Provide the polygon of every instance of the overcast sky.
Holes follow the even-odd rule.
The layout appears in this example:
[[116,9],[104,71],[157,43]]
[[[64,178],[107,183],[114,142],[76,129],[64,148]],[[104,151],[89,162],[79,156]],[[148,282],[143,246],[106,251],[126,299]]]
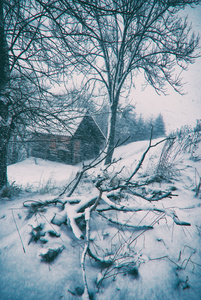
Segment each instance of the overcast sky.
[[[187,72],[183,72],[183,82],[186,82],[183,89],[187,95],[182,96],[170,89],[168,96],[158,96],[153,89],[154,88],[148,87],[142,92],[138,86],[132,93],[133,102],[136,103],[136,109],[139,115],[141,113],[144,117],[148,117],[151,114],[156,115],[162,112],[166,126],[167,133],[186,124],[194,126],[196,123],[196,119],[201,119],[201,58],[198,58],[193,65],[189,65],[189,69]],[[188,9],[189,21],[193,22],[192,23],[194,33],[199,33],[201,37],[201,5],[193,9]]]

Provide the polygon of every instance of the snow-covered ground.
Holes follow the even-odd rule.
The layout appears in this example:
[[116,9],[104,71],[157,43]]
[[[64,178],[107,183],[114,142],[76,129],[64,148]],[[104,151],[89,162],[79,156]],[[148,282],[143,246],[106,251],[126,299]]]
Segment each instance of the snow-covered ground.
[[[160,213],[147,212],[136,212],[118,213],[113,211],[110,217],[119,221],[136,225],[148,225],[153,224],[154,229],[149,230],[121,229],[117,226],[108,225],[107,221],[93,212],[91,220],[91,236],[92,250],[98,255],[114,255],[121,268],[104,268],[88,257],[86,263],[86,271],[89,290],[93,295],[93,299],[142,300],[167,300],[178,299],[201,300],[201,201],[200,196],[196,198],[194,188],[198,185],[201,174],[201,161],[189,159],[189,153],[179,153],[172,168],[173,179],[158,183],[151,184],[152,189],[172,190],[176,197],[162,199],[161,203],[153,203],[158,207],[166,209],[174,209],[180,220],[190,222],[192,226],[181,226],[174,224],[172,218]],[[79,299],[84,287],[80,260],[84,247],[85,241],[77,239],[67,225],[56,226],[50,222],[55,214],[62,216],[63,212],[53,205],[46,210],[41,209],[35,215],[33,211],[28,216],[28,210],[22,206],[24,201],[30,200],[35,201],[52,199],[58,192],[58,186],[62,190],[80,169],[81,165],[72,166],[30,158],[24,161],[8,167],[8,177],[11,184],[13,181],[25,191],[11,199],[1,199],[0,204],[0,300],[32,300]],[[119,170],[124,166],[121,176],[127,176],[136,166],[142,154],[148,145],[148,141],[133,143],[117,148],[114,155],[117,159],[122,157],[115,167]],[[46,234],[47,244],[35,243],[30,242],[30,232],[35,224],[44,224],[46,232],[54,229],[60,236],[56,237]],[[140,175],[153,175],[158,161],[162,145],[150,151],[140,171]],[[62,250],[58,257],[51,263],[41,262],[40,254],[46,247],[57,248]],[[126,201],[128,205],[135,204],[146,206],[146,201],[133,196]],[[136,262],[135,272],[129,273],[126,269],[132,260]],[[94,192],[90,187],[94,185],[90,183],[85,195],[87,197]],[[104,276],[107,277],[97,289],[97,284]],[[91,171],[91,176],[100,171],[96,169]],[[201,146],[195,154],[201,156]],[[126,264],[122,264],[122,253]],[[115,171],[113,165],[110,173]]]
[[50,189],[56,187],[66,185],[71,178],[73,179],[80,168],[79,164],[75,166],[49,161],[46,161],[39,158],[31,157],[21,162],[8,166],[8,176],[10,183],[14,182],[19,186],[28,191],[41,191],[46,188]]

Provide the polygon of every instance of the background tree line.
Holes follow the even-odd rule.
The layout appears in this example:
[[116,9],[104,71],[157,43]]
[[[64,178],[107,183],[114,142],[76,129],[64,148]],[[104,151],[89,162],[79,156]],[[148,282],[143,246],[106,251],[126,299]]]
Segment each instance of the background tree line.
[[[128,106],[119,108],[117,114],[117,118],[115,132],[115,144],[120,140],[121,142],[126,141],[125,143],[136,142],[134,141],[148,140],[150,137],[151,131],[152,129],[153,138],[164,137],[166,133],[165,129],[165,125],[162,114],[160,114],[156,117],[151,117],[148,119],[144,119],[142,115],[138,117],[135,110],[135,106],[129,105]],[[104,106],[99,113],[95,114],[95,118],[101,129],[106,136],[107,134],[107,126],[108,128],[107,122],[109,110],[107,106]]]

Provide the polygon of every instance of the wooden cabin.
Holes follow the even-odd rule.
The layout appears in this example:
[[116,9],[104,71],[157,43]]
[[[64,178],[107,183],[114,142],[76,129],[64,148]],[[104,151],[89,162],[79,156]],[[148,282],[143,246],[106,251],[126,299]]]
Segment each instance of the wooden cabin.
[[64,162],[68,164],[75,164],[85,160],[91,159],[97,156],[101,150],[104,146],[105,142],[105,137],[98,125],[93,117],[89,115],[84,116],[79,118],[74,119],[72,124],[70,124],[68,130],[59,130],[55,129],[47,131],[43,130],[36,130],[32,135],[31,155],[35,157],[51,160],[57,161]]

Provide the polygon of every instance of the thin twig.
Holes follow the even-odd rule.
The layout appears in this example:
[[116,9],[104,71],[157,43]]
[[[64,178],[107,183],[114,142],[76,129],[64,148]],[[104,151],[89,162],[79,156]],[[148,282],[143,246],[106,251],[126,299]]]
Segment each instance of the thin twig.
[[157,146],[163,142],[168,140],[172,140],[176,139],[174,137],[172,138],[173,137],[168,137],[152,145],[151,143],[152,141],[152,130],[151,133],[149,144],[147,148],[143,154],[137,166],[133,172],[130,176],[126,181],[125,185],[128,185],[130,181],[138,171],[142,165],[143,162],[146,156],[150,149]]
[[14,216],[13,209],[11,209],[13,218],[17,231],[20,238],[20,239],[24,253],[26,253],[24,245],[22,240],[21,235],[18,228],[16,221]]

